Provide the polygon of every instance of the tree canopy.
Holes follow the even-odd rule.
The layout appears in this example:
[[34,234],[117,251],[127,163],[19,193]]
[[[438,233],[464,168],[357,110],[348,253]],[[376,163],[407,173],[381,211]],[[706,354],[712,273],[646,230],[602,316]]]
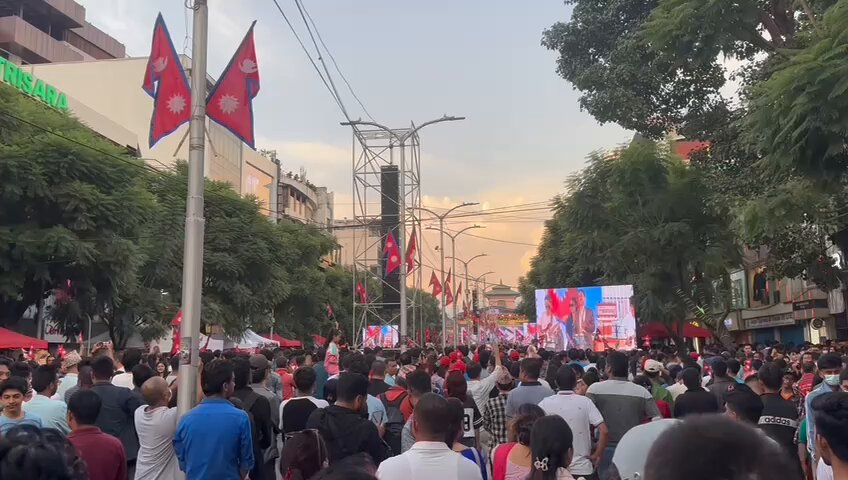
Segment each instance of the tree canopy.
[[[665,146],[646,140],[635,142],[615,156],[590,155],[587,167],[567,181],[567,193],[557,200],[555,217],[547,223],[545,236],[538,255],[533,259],[531,272],[522,283],[523,303],[533,303],[532,289],[556,286],[609,285],[634,284],[638,315],[643,322],[661,322],[669,327],[673,337],[682,338],[683,320],[692,307],[710,311],[714,305],[730,305],[726,292],[728,269],[740,261],[740,255],[725,212],[709,202],[708,190],[699,175]],[[726,316],[726,312],[702,317],[706,327],[725,337],[723,321]]]
[[726,213],[739,245],[768,248],[771,270],[776,276],[807,277],[826,289],[837,288],[846,275],[836,269],[826,253],[832,242],[848,252],[848,220],[845,190],[847,165],[845,93],[848,89],[845,30],[848,25],[848,0],[744,0],[733,2],[718,0],[567,0],[573,11],[569,21],[556,23],[542,35],[542,45],[559,53],[555,70],[581,94],[581,106],[602,123],[613,122],[653,139],[680,133],[687,138],[709,142],[710,148],[693,156],[690,167],[701,176],[706,187],[706,203]]
[[[156,171],[70,117],[44,106],[0,84],[0,238],[5,252],[0,257],[0,321],[13,326],[31,305],[40,305],[52,295],[55,305],[50,314],[67,337],[77,336],[93,317],[103,322],[119,348],[136,331],[149,340],[166,334],[181,302],[183,246],[187,181],[187,164],[178,162],[173,169]],[[249,328],[266,330],[273,324],[287,334],[304,339],[313,333],[327,333],[326,304],[332,304],[340,324],[349,320],[351,289],[350,273],[321,261],[336,246],[333,237],[313,227],[289,222],[271,223],[254,197],[241,197],[228,184],[207,180],[205,184],[205,225],[202,324],[219,326],[227,333],[236,337]]]

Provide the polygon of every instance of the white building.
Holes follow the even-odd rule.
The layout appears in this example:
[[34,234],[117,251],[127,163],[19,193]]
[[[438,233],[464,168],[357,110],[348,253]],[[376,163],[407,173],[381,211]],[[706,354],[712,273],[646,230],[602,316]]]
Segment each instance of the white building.
[[[29,65],[23,67],[37,78],[54,86],[68,97],[68,110],[89,127],[115,142],[138,152],[154,168],[168,168],[178,160],[188,159],[187,123],[152,147],[149,147],[150,120],[153,109],[153,99],[141,88],[148,57],[114,59]],[[244,195],[255,195],[270,218],[277,218],[277,164],[246,146],[235,135],[207,118],[206,157],[203,174],[210,179],[228,182],[234,190]],[[190,60],[183,56],[181,59],[190,77]],[[207,88],[211,89],[214,83],[213,79],[207,78]]]

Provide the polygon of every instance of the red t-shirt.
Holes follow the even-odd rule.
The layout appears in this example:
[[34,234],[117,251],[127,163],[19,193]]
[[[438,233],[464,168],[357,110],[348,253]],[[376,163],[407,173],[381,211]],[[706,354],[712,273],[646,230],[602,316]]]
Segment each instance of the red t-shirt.
[[295,387],[292,374],[287,372],[285,369],[278,369],[277,372],[280,375],[282,384],[282,396],[283,400],[287,400],[293,398],[295,389]]
[[70,433],[68,439],[74,446],[86,464],[90,480],[127,480],[127,463],[124,449],[121,443],[117,438],[102,432],[97,426],[84,426]]

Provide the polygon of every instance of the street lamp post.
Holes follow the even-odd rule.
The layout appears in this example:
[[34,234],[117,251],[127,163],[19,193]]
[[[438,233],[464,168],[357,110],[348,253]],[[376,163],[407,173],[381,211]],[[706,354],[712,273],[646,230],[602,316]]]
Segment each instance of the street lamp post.
[[[429,213],[439,220],[440,242],[440,264],[441,274],[444,282],[444,263],[445,259],[444,252],[444,220],[454,211],[463,207],[478,205],[478,202],[463,202],[462,204],[454,206],[441,215],[427,208],[421,207],[416,207],[416,209]],[[445,289],[443,285],[441,297],[442,343],[443,350],[446,345],[446,338],[447,330],[446,326]]]
[[[444,229],[443,223],[440,223],[440,228],[431,227],[427,227],[427,229],[440,230],[443,234],[448,236],[451,240],[453,260],[451,270],[455,279],[456,276],[456,259],[455,257],[456,253],[455,246],[456,238],[463,233],[472,229],[479,229],[484,227],[476,224],[462,229],[452,234]],[[459,332],[457,318],[457,308],[456,301],[454,301],[453,315],[454,321],[454,339],[457,344],[459,344],[458,339]],[[453,281],[452,285],[456,283]]]
[[[444,115],[443,117],[425,122],[400,136],[389,128],[379,123],[360,120],[342,122],[341,125],[354,127],[362,125],[374,127],[385,131],[396,141],[400,148],[400,172],[398,209],[400,226],[397,239],[398,245],[402,248],[406,247],[405,238],[406,215],[405,200],[406,191],[405,153],[406,141],[413,137],[420,130],[429,125],[443,122],[464,120],[465,117],[450,116]],[[400,324],[401,350],[406,351],[407,331],[407,309],[406,286],[407,266],[404,255],[401,260],[400,283]]]
[[[486,252],[472,257],[466,261],[453,256],[447,257],[459,262],[464,265],[466,283],[465,298],[467,298],[470,291],[468,283],[468,264],[475,260],[475,259],[487,256]],[[468,343],[470,348],[471,338],[471,334],[469,334]],[[456,300],[455,303],[454,301],[456,309]],[[473,327],[472,330],[473,333]]]

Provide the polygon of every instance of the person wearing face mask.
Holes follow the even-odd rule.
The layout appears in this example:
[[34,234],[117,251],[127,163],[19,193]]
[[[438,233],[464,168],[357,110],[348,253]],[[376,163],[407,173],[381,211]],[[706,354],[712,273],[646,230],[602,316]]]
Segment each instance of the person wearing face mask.
[[840,389],[840,373],[842,369],[842,361],[840,355],[833,353],[828,353],[820,357],[817,363],[818,373],[823,379],[822,383],[811,391],[805,398],[805,405],[807,424],[807,438],[810,439],[807,447],[810,454],[810,458],[815,462],[818,458],[816,454],[815,429],[815,409],[813,405],[814,400],[822,395],[834,392]]

